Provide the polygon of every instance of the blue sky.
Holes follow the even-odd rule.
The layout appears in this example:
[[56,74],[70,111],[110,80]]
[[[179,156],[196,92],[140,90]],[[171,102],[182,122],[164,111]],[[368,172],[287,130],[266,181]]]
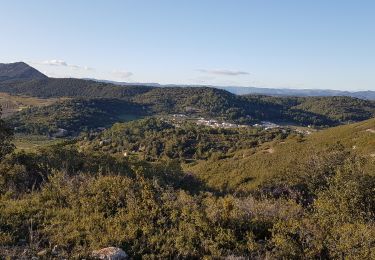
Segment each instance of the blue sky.
[[151,82],[185,84],[229,85],[286,88],[323,88],[347,90],[375,90],[375,1],[357,0],[221,0],[101,0],[66,0],[62,1],[38,0],[0,0],[0,62],[24,61],[52,77],[86,77],[133,82]]

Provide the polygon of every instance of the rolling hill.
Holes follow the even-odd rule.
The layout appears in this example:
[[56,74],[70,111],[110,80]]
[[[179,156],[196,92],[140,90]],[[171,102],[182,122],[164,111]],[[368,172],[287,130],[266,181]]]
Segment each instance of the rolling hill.
[[0,92],[6,92],[12,94],[18,94],[33,96],[42,98],[61,97],[73,97],[96,98],[127,98],[149,91],[150,87],[144,86],[130,86],[126,87],[86,80],[70,78],[47,78],[43,79],[36,79],[20,82],[14,82],[0,83]]
[[[102,99],[92,98],[76,98],[43,107],[33,107],[16,113],[8,119],[20,132],[43,134],[54,132],[58,128],[68,129],[71,133],[76,134],[84,129],[90,129],[100,126],[109,126],[117,121],[123,112],[122,107],[132,106],[130,110],[126,112],[128,116],[133,115],[136,119],[139,115],[148,116],[156,116],[176,114],[183,114],[188,117],[213,119],[242,124],[253,124],[263,121],[269,121],[285,125],[295,125],[324,127],[338,125],[344,123],[359,121],[373,117],[375,113],[375,102],[345,97],[329,97],[319,98],[311,97],[307,98],[256,96],[237,96],[226,91],[210,88],[165,88],[143,89],[132,87],[117,90],[127,98],[106,98]],[[95,94],[108,90],[104,87],[95,89]],[[98,115],[99,110],[105,114]],[[112,96],[113,92],[105,92]],[[88,88],[83,92],[93,90]]]
[[269,88],[247,87],[238,87],[234,86],[232,87],[217,87],[223,89],[235,94],[240,95],[248,95],[250,94],[276,96],[287,96],[310,97],[322,97],[329,96],[327,97],[338,96],[346,96],[363,99],[375,100],[375,91],[345,91],[325,89],[283,89]]
[[14,128],[17,133],[43,135],[55,135],[64,131],[64,136],[73,136],[78,134],[82,131],[95,129],[101,127],[109,127],[116,122],[123,122],[128,120],[137,118],[145,114],[144,108],[140,105],[122,100],[112,99],[70,99],[63,101],[57,102],[51,105],[40,107],[34,107],[22,110],[6,119],[6,122]]

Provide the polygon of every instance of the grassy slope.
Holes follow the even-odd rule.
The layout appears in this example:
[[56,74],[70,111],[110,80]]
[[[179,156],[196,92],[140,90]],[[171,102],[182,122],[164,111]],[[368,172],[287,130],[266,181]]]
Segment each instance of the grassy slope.
[[375,159],[375,118],[365,121],[349,125],[341,126],[314,133],[302,140],[296,137],[291,137],[284,142],[265,143],[260,147],[256,149],[248,149],[240,151],[232,158],[214,161],[202,161],[193,166],[189,165],[185,165],[185,170],[194,173],[210,187],[222,189],[247,190],[253,189],[266,180],[276,175],[285,173],[291,168],[308,158],[312,153],[324,150],[338,142],[354,152]]
[[28,135],[16,134],[14,138],[14,143],[16,150],[16,151],[20,151],[35,152],[40,148],[43,147],[56,144],[65,141],[65,139],[51,139],[45,136],[37,135]]
[[2,117],[4,118],[9,116],[23,109],[31,107],[38,107],[50,105],[56,102],[61,99],[55,98],[41,98],[19,95],[13,95],[6,93],[4,93],[0,92],[0,105],[2,108]]

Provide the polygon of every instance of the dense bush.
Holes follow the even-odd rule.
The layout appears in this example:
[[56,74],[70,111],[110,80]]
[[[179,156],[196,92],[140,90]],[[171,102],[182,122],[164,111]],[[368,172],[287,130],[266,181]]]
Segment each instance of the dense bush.
[[[0,242],[3,249],[25,242],[30,255],[45,248],[51,250],[56,244],[62,257],[87,257],[93,249],[111,245],[121,247],[133,257],[172,258],[201,258],[205,256],[244,256],[254,258],[338,258],[342,257],[368,259],[374,256],[374,202],[375,177],[363,167],[364,160],[341,151],[341,164],[330,154],[320,154],[321,171],[320,176],[326,181],[318,187],[307,177],[311,174],[297,169],[295,173],[302,177],[297,179],[291,175],[279,183],[280,187],[287,185],[305,187],[312,199],[307,203],[291,193],[284,193],[280,196],[273,196],[261,187],[253,195],[237,196],[230,194],[217,194],[209,192],[202,185],[199,193],[190,193],[191,187],[183,182],[188,181],[176,162],[150,164],[145,162],[114,158],[106,155],[81,153],[69,146],[58,146],[33,154],[17,154],[9,156],[0,163]],[[312,159],[306,164],[315,165],[319,164]]]
[[12,143],[13,132],[9,126],[9,125],[4,122],[1,118],[1,113],[2,111],[0,106],[0,160],[4,158],[4,156],[12,151],[14,147]]
[[213,156],[220,157],[225,157],[238,150],[255,147],[262,143],[278,139],[279,140],[285,139],[290,133],[290,130],[274,129],[268,130],[252,127],[227,129],[198,126],[195,124],[186,122],[175,124],[154,118],[149,118],[126,123],[117,124],[92,139],[88,133],[84,141],[79,144],[91,150],[104,151],[117,154],[126,152],[147,160],[156,160],[162,158],[186,160],[199,159],[207,159]]

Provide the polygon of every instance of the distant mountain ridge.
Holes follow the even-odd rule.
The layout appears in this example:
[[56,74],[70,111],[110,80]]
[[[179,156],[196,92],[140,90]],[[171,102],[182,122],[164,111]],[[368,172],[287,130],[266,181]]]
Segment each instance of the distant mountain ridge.
[[146,83],[139,83],[119,82],[107,80],[89,79],[59,78],[50,78],[45,75],[34,68],[23,62],[17,62],[8,64],[0,63],[0,91],[16,94],[21,94],[41,96],[53,96],[55,95],[76,96],[76,91],[80,92],[83,87],[85,90],[82,96],[86,96],[87,93],[92,94],[96,97],[114,97],[112,92],[117,92],[117,95],[122,96],[128,92],[120,87],[127,87],[137,92],[136,88],[141,92],[160,87],[206,87],[222,89],[237,95],[257,94],[261,95],[276,96],[316,97],[321,96],[348,96],[362,99],[375,100],[375,91],[345,91],[325,89],[285,89],[267,88],[249,87],[227,86],[199,85],[190,85],[186,84],[182,85],[172,84]]
[[345,91],[325,89],[284,89],[268,88],[246,87],[239,87],[216,87],[222,89],[223,89],[235,94],[239,95],[252,94],[256,94],[276,96],[292,96],[305,97],[310,96],[314,97],[323,96],[348,96],[357,98],[375,100],[375,91]]
[[48,77],[32,67],[27,64],[23,62],[18,62],[14,63],[10,63],[8,64],[0,63],[0,82],[19,81],[29,80],[40,79],[44,79],[48,78]]
[[140,86],[138,85],[153,87],[206,87],[222,89],[237,95],[242,95],[255,94],[259,95],[280,96],[312,97],[337,96],[346,96],[358,98],[363,99],[375,100],[375,91],[368,90],[366,91],[346,91],[326,89],[305,89],[269,88],[251,87],[229,86],[202,85],[186,84],[181,85],[173,84],[146,83],[140,83],[119,82],[115,81],[94,79],[90,78],[89,80],[123,86]]

